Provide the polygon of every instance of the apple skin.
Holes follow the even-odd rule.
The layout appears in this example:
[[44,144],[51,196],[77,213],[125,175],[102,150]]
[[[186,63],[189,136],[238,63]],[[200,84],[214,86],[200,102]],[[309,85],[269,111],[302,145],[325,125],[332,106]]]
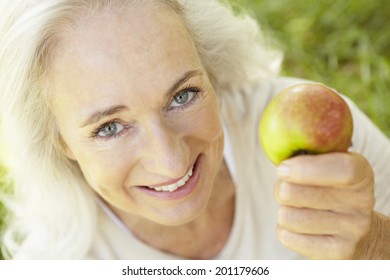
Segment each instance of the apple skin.
[[264,111],[259,126],[259,133],[260,141],[266,154],[273,163],[278,165],[284,160],[299,154],[319,154],[331,152],[347,152],[352,143],[353,124],[352,115],[346,102],[335,92],[329,88],[321,84],[300,84],[285,89],[276,96],[268,105]]

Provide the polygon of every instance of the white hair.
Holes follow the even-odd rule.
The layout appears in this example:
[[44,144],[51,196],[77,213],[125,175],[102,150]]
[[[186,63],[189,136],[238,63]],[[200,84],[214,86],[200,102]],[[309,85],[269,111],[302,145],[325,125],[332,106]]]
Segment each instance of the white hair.
[[[0,97],[3,149],[8,153],[1,159],[7,168],[10,180],[13,187],[13,194],[1,196],[10,213],[5,230],[2,236],[5,256],[9,258],[22,259],[79,259],[84,258],[92,246],[97,227],[97,207],[93,192],[86,182],[77,164],[68,160],[61,151],[61,140],[47,98],[46,72],[61,31],[72,28],[72,23],[81,16],[80,9],[94,13],[106,7],[124,5],[135,0],[15,0],[0,2]],[[247,15],[236,15],[227,3],[216,0],[155,0],[155,2],[168,4],[182,17],[188,29],[193,36],[202,62],[214,85],[220,91],[229,85],[242,83],[255,79],[263,79],[277,74],[281,63],[281,56],[279,52],[272,50],[259,29],[256,21]]]

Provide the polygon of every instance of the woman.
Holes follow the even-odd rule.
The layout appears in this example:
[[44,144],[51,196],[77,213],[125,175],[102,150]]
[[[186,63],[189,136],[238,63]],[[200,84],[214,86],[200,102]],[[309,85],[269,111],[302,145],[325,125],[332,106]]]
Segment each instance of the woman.
[[[270,50],[259,35],[255,22],[248,17],[236,17],[229,7],[217,1],[123,1],[19,0],[2,5],[0,48],[1,94],[3,134],[10,156],[5,160],[14,183],[15,195],[8,203],[13,215],[4,234],[4,242],[9,258],[178,259],[245,259],[336,258],[389,258],[390,252],[383,250],[389,225],[389,189],[386,184],[389,178],[390,145],[387,139],[350,103],[355,122],[354,153],[302,156],[286,161],[276,168],[266,158],[257,140],[257,123],[267,102],[283,88],[303,81],[277,77],[281,55]],[[374,211],[374,173],[376,202]]]

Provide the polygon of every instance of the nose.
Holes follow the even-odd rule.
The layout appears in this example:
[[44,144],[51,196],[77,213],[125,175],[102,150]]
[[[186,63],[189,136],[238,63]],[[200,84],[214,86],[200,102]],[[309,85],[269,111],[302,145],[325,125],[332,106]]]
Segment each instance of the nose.
[[172,127],[162,121],[151,122],[145,130],[142,147],[142,157],[141,159],[144,170],[150,174],[158,175],[162,179],[172,179],[181,177],[185,175],[189,168],[190,154],[189,148],[184,141],[184,136],[182,135]]

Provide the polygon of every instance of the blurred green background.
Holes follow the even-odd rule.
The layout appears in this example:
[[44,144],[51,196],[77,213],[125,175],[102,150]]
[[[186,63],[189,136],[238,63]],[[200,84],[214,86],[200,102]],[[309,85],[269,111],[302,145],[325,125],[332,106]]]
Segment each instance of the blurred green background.
[[[294,0],[231,0],[237,8],[242,7],[247,8],[251,14],[257,18],[268,35],[274,38],[277,46],[283,50],[285,54],[283,74],[312,80],[324,83],[351,97],[363,111],[383,130],[386,135],[390,136],[390,4],[388,0]],[[4,215],[4,209],[0,206],[0,216]]]

